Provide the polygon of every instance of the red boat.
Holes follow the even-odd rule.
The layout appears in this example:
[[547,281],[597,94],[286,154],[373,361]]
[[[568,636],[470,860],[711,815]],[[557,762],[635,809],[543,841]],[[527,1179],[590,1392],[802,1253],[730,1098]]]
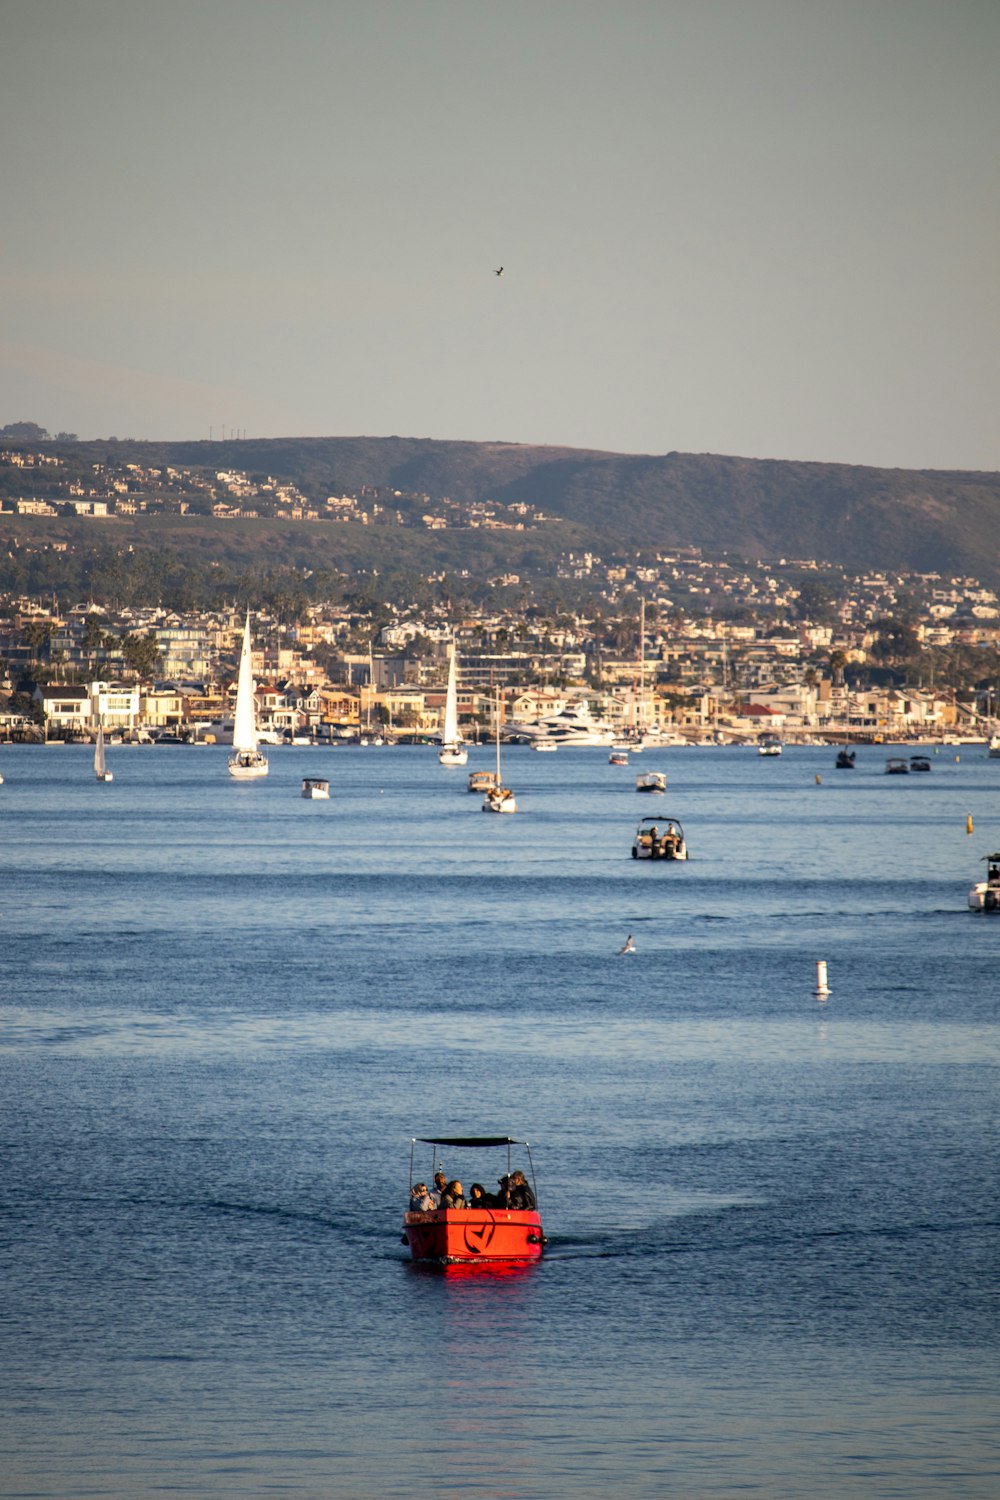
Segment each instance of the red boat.
[[[506,1178],[497,1182],[501,1190],[482,1206],[448,1207],[429,1207],[404,1213],[402,1242],[409,1245],[412,1259],[450,1265],[503,1262],[531,1262],[541,1258],[545,1243],[540,1213],[536,1207],[515,1207],[507,1204],[505,1182],[512,1177],[512,1148],[524,1147],[531,1179],[530,1200],[538,1201],[529,1144],[505,1137],[464,1137],[456,1138],[419,1138],[420,1143],[434,1147],[431,1177],[441,1169],[438,1147],[485,1150],[506,1149]],[[418,1140],[411,1140],[410,1181],[415,1185],[413,1155]]]

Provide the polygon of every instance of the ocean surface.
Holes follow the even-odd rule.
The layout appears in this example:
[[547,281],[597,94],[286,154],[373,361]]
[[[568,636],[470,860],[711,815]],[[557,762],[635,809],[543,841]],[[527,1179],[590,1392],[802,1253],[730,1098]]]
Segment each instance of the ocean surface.
[[[508,751],[503,768],[521,803],[517,817],[484,816],[462,769],[441,769],[431,748],[277,749],[266,783],[236,785],[218,747],[111,748],[112,785],[96,783],[85,747],[0,747],[0,941],[4,995],[0,1017],[0,1495],[11,1497],[493,1497],[510,1500],[562,1497],[991,1497],[1000,1493],[997,1092],[1000,920],[968,913],[965,893],[1000,840],[1000,764],[972,745],[935,754],[931,774],[887,778],[881,748],[862,748],[855,771],[835,771],[833,748],[790,749],[778,760],[742,748],[647,751],[619,769],[600,750]],[[414,1136],[497,1133],[530,1140],[549,1248],[541,1265],[515,1271],[443,1272],[411,1265],[399,1240]],[[681,818],[692,855],[686,866],[630,859],[635,821],[651,812]],[[447,1174],[491,1183],[505,1164],[445,1152]],[[635,773],[665,770],[666,797],[637,796]],[[330,776],[330,802],[300,799],[303,774]],[[815,995],[817,960],[828,962],[830,996]]]

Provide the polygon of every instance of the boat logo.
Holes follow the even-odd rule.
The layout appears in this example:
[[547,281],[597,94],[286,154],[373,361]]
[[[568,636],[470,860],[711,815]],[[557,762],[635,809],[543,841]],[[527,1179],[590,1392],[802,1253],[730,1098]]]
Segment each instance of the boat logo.
[[466,1225],[464,1236],[466,1249],[475,1254],[481,1254],[487,1249],[494,1236],[496,1226],[492,1214],[480,1223]]

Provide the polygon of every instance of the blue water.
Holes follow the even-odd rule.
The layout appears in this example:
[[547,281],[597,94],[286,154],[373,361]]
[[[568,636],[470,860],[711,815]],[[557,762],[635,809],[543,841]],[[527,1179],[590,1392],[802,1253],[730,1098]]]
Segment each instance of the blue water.
[[[801,749],[767,761],[744,749],[647,752],[623,770],[599,750],[507,755],[521,814],[492,818],[428,749],[275,750],[267,783],[232,784],[219,748],[113,749],[114,784],[96,784],[85,748],[0,748],[2,1216],[0,1220],[0,1493],[5,1497],[584,1497],[994,1497],[1000,1490],[997,1432],[997,1021],[1000,921],[967,913],[965,891],[1000,838],[1000,766],[972,747],[937,755],[931,776],[884,777],[882,752],[862,750],[855,772],[834,770],[832,749]],[[549,1248],[543,1264],[514,1273],[445,1274],[410,1265],[399,1241],[412,1135],[497,1132],[531,1140]],[[692,854],[686,866],[631,861],[634,822],[652,812],[681,817]],[[635,795],[637,769],[667,771],[665,798]],[[302,774],[330,775],[329,804],[298,797]],[[448,1172],[492,1180],[454,1150]],[[817,959],[829,962],[830,997],[814,995]],[[629,931],[638,953],[617,956]]]

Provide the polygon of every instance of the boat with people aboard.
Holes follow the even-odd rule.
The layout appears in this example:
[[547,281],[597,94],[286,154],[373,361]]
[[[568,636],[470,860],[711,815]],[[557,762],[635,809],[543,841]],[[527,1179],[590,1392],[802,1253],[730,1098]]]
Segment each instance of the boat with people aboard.
[[649,816],[641,819],[637,826],[631,850],[633,859],[687,860],[688,856],[686,841],[681,823],[675,817],[660,818]]
[[612,748],[609,755],[609,763],[613,765],[622,766],[627,766],[629,763],[629,753],[627,748]]
[[301,796],[306,799],[315,800],[329,800],[329,782],[326,778],[312,777],[306,777],[302,779],[301,790]]
[[486,791],[481,810],[499,814],[513,814],[517,812],[517,804],[513,789],[504,785],[501,772],[500,728],[501,708],[500,690],[498,688],[495,700],[495,740],[496,762],[494,779],[493,783]]
[[914,754],[910,756],[909,766],[910,772],[923,773],[930,773],[932,768],[931,761],[925,754]]
[[902,756],[891,756],[887,758],[885,769],[885,774],[894,775],[899,775],[908,774],[910,770],[910,764],[906,757]]
[[457,695],[457,660],[454,642],[449,651],[449,669],[446,693],[446,702],[442,744],[438,757],[440,764],[447,766],[457,766],[466,765],[468,758],[468,750],[461,738],[458,726]]
[[[448,1265],[470,1265],[501,1262],[532,1262],[541,1259],[546,1241],[537,1204],[537,1188],[529,1143],[504,1136],[411,1138],[409,1182],[409,1206],[403,1216],[402,1243],[408,1245],[412,1260]],[[496,1179],[497,1191],[489,1192],[477,1181],[465,1187],[461,1178],[446,1175],[440,1149],[492,1153],[492,1161],[507,1168]],[[432,1146],[431,1174],[426,1181],[416,1178],[414,1160],[418,1144]],[[517,1167],[514,1152],[523,1150],[527,1169]]]
[[841,749],[837,754],[835,764],[836,768],[842,768],[854,769],[856,760],[856,752],[853,750]]
[[666,776],[663,772],[653,771],[639,773],[636,778],[636,791],[643,793],[664,793],[666,789]]
[[973,885],[968,894],[968,905],[970,910],[977,912],[1000,912],[1000,851],[983,857],[987,865],[987,879]]
[[238,671],[237,690],[233,737],[233,751],[228,760],[229,775],[239,780],[251,780],[266,777],[269,771],[268,758],[258,749],[255,692],[252,674],[250,619],[248,610],[246,617]]
[[491,770],[475,769],[468,773],[467,789],[471,793],[484,793],[492,790],[496,783],[496,774]]
[[758,755],[764,757],[772,757],[781,756],[783,752],[783,745],[781,740],[773,734],[768,734],[761,737],[758,743],[757,750]]

